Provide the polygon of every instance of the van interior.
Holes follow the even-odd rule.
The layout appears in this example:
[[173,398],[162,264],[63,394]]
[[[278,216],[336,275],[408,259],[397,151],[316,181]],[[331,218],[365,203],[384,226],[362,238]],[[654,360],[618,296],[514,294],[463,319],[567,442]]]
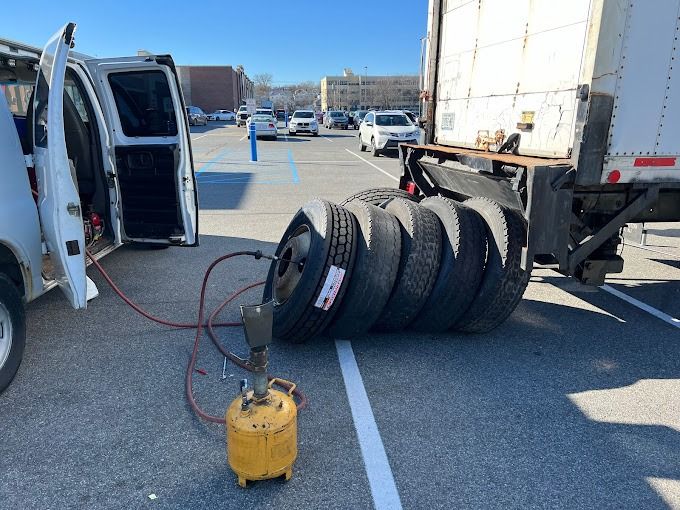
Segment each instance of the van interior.
[[[103,166],[98,124],[94,120],[93,109],[78,77],[71,69],[67,69],[64,88],[64,125],[66,146],[72,172],[80,197],[86,243],[91,253],[96,253],[112,243],[113,239],[110,216],[108,187]],[[31,154],[33,150],[33,99],[38,66],[38,61],[31,58],[3,58],[0,54],[0,91],[7,102],[12,113],[24,154]],[[37,199],[38,186],[33,169],[28,169],[33,195]]]

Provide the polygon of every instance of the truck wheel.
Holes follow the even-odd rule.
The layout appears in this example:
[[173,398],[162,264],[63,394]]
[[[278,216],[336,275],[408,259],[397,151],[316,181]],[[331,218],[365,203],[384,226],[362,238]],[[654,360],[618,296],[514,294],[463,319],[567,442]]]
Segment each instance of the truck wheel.
[[264,301],[275,299],[273,331],[275,337],[295,343],[301,343],[318,334],[328,325],[339,308],[351,277],[355,253],[356,222],[353,215],[343,207],[321,199],[314,199],[302,207],[294,216],[276,250],[276,255],[284,260],[275,261],[271,265],[264,289]]
[[0,393],[9,386],[16,374],[22,359],[25,345],[25,312],[21,297],[16,287],[10,278],[0,272]]
[[381,151],[376,147],[374,138],[371,138],[370,148],[373,156],[378,158],[381,153]]
[[372,188],[351,195],[341,202],[341,206],[355,200],[359,200],[378,206],[387,200],[394,198],[400,198],[414,202],[419,202],[419,198],[403,190],[396,188]]
[[438,276],[431,293],[420,313],[412,323],[412,329],[423,332],[437,333],[448,330],[470,306],[475,297],[481,281],[484,268],[486,245],[486,234],[484,222],[476,211],[452,200],[442,197],[429,197],[421,201],[420,205],[430,210],[436,214],[442,226],[442,255]]
[[504,322],[518,304],[528,284],[530,273],[521,269],[521,257],[522,249],[526,242],[526,226],[523,216],[511,209],[507,208],[488,198],[477,197],[466,200],[463,204],[479,212],[485,223],[488,242],[487,256],[481,284],[470,307],[454,325],[454,329],[465,332],[474,333],[488,332]]
[[355,216],[358,226],[356,241],[357,247],[356,258],[348,288],[339,309],[327,331],[329,335],[335,338],[350,338],[368,332],[380,315],[389,298],[397,276],[401,252],[401,235],[399,223],[394,216],[376,206],[360,201],[353,201],[344,206]]
[[405,328],[418,314],[427,300],[437,278],[440,263],[441,247],[441,229],[436,215],[431,211],[411,201],[400,199],[395,199],[386,205],[385,210],[397,218],[401,226],[401,256],[395,285],[388,301],[374,327],[377,331],[397,331]]

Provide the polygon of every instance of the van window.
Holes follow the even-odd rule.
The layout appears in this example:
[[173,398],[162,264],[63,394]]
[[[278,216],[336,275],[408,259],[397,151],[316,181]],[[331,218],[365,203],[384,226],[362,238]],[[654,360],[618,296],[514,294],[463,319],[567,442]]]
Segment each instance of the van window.
[[177,136],[177,123],[171,94],[166,75],[161,71],[133,71],[135,72],[111,73],[108,78],[114,97],[124,134],[130,137]]

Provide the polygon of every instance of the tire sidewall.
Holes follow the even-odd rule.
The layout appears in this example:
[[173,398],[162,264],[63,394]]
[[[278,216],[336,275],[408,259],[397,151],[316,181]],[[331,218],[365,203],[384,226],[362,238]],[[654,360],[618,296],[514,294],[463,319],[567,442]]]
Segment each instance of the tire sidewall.
[[25,322],[25,312],[23,303],[18,290],[11,280],[5,275],[0,272],[0,301],[8,311],[12,327],[12,343],[9,355],[3,366],[0,367],[0,393],[10,384],[16,374],[22,359],[25,346],[26,327]]

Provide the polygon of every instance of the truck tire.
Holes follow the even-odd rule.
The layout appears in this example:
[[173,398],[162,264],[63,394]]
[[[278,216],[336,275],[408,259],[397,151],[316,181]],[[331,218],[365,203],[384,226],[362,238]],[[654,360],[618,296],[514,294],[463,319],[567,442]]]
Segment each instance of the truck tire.
[[[286,260],[275,261],[271,265],[264,289],[264,301],[274,300],[273,334],[277,338],[296,343],[301,343],[318,334],[327,326],[337,311],[350,281],[355,252],[356,221],[351,213],[343,207],[322,199],[314,199],[302,207],[295,215],[284,234],[276,250],[276,255]],[[333,289],[324,288],[327,279],[333,280],[334,274],[339,282]]]
[[341,202],[341,206],[355,200],[359,200],[378,206],[391,198],[400,198],[414,202],[419,202],[419,198],[403,190],[396,188],[372,188],[351,195]]
[[434,333],[442,332],[451,328],[454,324],[470,306],[475,298],[483,276],[487,238],[484,222],[476,211],[450,199],[442,197],[429,197],[421,201],[420,205],[434,212],[440,221],[442,229],[442,255],[438,276],[431,293],[420,313],[410,326],[416,331]]
[[470,307],[453,327],[457,330],[469,333],[481,333],[490,331],[505,321],[519,303],[528,284],[530,273],[521,269],[521,259],[522,249],[526,242],[526,226],[524,218],[517,212],[487,198],[476,197],[467,200],[463,203],[480,214],[486,225],[488,244],[486,262],[481,283],[476,296]]
[[339,309],[327,331],[328,335],[334,338],[351,338],[368,332],[380,315],[389,298],[397,276],[401,253],[401,234],[399,224],[395,217],[380,208],[362,201],[352,201],[344,206],[356,217],[358,227],[356,241],[356,258],[348,288]]
[[17,288],[9,277],[3,273],[0,273],[0,394],[7,388],[15,376],[21,363],[25,346],[26,325],[25,320],[25,312],[21,296]]
[[380,331],[396,331],[406,328],[417,315],[427,300],[437,278],[440,263],[441,249],[441,229],[436,215],[431,211],[411,201],[400,199],[395,199],[386,205],[385,210],[394,216],[401,224],[401,256],[395,284],[389,299],[373,329]]

